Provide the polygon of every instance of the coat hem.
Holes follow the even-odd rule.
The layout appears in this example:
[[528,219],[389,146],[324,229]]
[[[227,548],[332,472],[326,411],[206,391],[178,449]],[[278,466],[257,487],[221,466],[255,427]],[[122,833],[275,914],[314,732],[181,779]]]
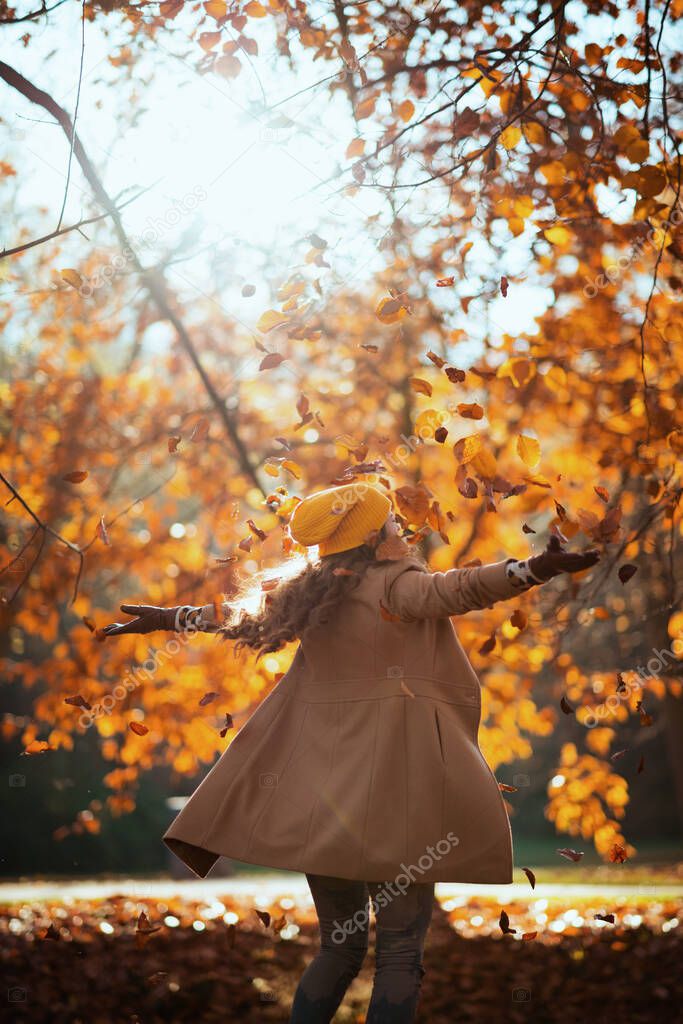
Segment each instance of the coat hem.
[[[274,856],[267,859],[246,859],[238,854],[229,852],[225,849],[219,850],[212,850],[205,846],[198,846],[173,836],[163,836],[163,843],[200,878],[205,878],[218,859],[222,856],[255,866],[304,874],[326,874],[320,868],[319,864],[315,867],[301,863],[296,867],[281,862]],[[513,884],[512,866],[504,879],[500,877],[500,873],[496,873],[448,870],[427,872],[416,872],[415,882],[432,883],[451,883],[505,885]],[[356,881],[377,882],[390,881],[405,873],[405,867],[400,865],[382,873],[378,870],[369,872],[361,877],[357,872],[351,873],[338,869],[333,872],[329,872],[330,876]]]

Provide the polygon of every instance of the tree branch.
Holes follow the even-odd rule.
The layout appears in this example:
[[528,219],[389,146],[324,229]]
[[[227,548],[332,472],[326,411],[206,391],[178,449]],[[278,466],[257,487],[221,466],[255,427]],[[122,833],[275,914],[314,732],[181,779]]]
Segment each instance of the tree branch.
[[106,191],[78,136],[75,132],[69,115],[50,95],[34,85],[9,65],[0,60],[0,77],[30,101],[40,106],[52,115],[62,128],[96,199],[111,218],[120,244],[130,255],[131,261],[142,278],[149,293],[164,319],[168,320],[174,328],[178,341],[190,359],[210,399],[220,418],[236,452],[241,469],[263,496],[268,495],[259,479],[256,466],[252,464],[249,453],[239,434],[236,423],[216,389],[204,367],[190,335],[171,305],[163,278],[154,271],[143,267],[134,251],[114,202]]

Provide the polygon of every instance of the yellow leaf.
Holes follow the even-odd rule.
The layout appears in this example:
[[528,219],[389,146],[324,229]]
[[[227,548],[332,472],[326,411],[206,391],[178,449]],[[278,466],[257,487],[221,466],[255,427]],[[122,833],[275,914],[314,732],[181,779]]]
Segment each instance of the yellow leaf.
[[361,138],[354,138],[347,148],[345,155],[347,159],[355,158],[363,155],[365,147],[365,141]]
[[561,225],[557,225],[545,230],[543,233],[546,239],[553,245],[563,245],[568,243],[572,237],[571,232],[565,227]]
[[286,314],[275,310],[268,310],[261,315],[256,325],[257,329],[264,334],[288,322],[289,318]]
[[415,378],[410,378],[410,385],[415,392],[424,394],[431,397],[432,393],[432,385],[427,381],[421,378],[413,377]]
[[491,479],[496,475],[497,469],[497,465],[496,460],[492,452],[483,444],[481,448],[471,460],[470,464],[475,472],[484,479]]
[[520,141],[522,137],[522,131],[520,127],[516,125],[511,125],[503,130],[500,135],[500,140],[504,147],[508,150],[514,149]]
[[524,435],[519,434],[517,440],[517,453],[522,460],[529,469],[533,469],[539,462],[541,453],[540,445],[537,439]]
[[282,463],[282,467],[292,474],[296,479],[301,479],[302,470],[300,466],[295,462],[291,460],[284,460]]
[[405,100],[397,107],[396,112],[402,121],[406,122],[410,121],[415,111],[415,106],[410,99]]
[[74,269],[68,268],[60,271],[60,275],[64,281],[76,289],[80,288],[83,282],[80,274]]
[[397,322],[404,318],[407,314],[407,309],[400,298],[386,297],[379,302],[376,308],[375,313],[376,317],[384,324],[392,324]]
[[263,5],[257,0],[252,0],[244,7],[244,11],[249,17],[256,18],[261,18],[266,16],[267,12]]
[[217,21],[223,18],[227,15],[227,3],[223,0],[208,0],[204,4],[204,8],[207,14]]
[[463,465],[471,461],[478,453],[482,448],[482,440],[480,434],[475,434],[459,439],[454,446],[454,453],[456,457]]
[[423,440],[427,438],[433,438],[436,430],[443,426],[444,416],[434,409],[426,409],[419,413],[414,422],[414,427],[416,435]]

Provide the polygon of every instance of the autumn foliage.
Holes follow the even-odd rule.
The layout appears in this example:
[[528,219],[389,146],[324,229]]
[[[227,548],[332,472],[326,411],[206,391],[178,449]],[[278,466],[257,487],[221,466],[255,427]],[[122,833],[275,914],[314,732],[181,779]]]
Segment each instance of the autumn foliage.
[[[229,600],[237,577],[303,553],[286,533],[292,507],[311,489],[357,478],[379,482],[391,496],[409,542],[421,545],[435,570],[539,552],[553,531],[577,549],[599,546],[602,563],[583,577],[564,577],[509,604],[458,619],[458,634],[484,684],[480,744],[501,782],[509,764],[531,757],[537,737],[557,736],[557,766],[548,784],[547,815],[559,831],[558,845],[592,842],[607,862],[635,854],[626,827],[630,785],[648,769],[623,749],[635,726],[645,737],[668,700],[680,701],[683,621],[679,598],[683,429],[683,224],[680,135],[671,99],[680,95],[681,2],[619,5],[590,3],[540,5],[534,22],[519,24],[517,4],[341,5],[322,19],[301,0],[241,3],[85,4],[85,18],[94,23],[116,22],[127,38],[108,58],[126,82],[136,83],[136,61],[184,19],[193,65],[205,75],[235,81],[268,40],[294,72],[301,51],[320,69],[317,88],[345,98],[352,115],[333,186],[352,199],[374,190],[384,197],[383,211],[365,224],[381,266],[348,281],[336,265],[330,224],[299,238],[271,269],[272,283],[243,281],[240,294],[253,303],[249,328],[221,312],[215,275],[193,296],[177,295],[163,273],[135,259],[102,290],[87,287],[98,266],[127,245],[125,209],[107,194],[85,131],[72,156],[99,219],[87,231],[53,235],[55,217],[44,209],[6,230],[0,322],[9,341],[2,357],[2,625],[7,637],[3,670],[34,695],[30,716],[5,715],[2,734],[34,757],[77,747],[85,731],[94,728],[110,767],[106,808],[91,808],[64,829],[95,830],[100,814],[131,811],[140,774],[161,763],[188,777],[211,764],[239,727],[290,664],[294,646],[255,662],[206,635],[185,643],[160,634],[105,640],[99,630],[117,616],[121,600],[163,605]],[[38,116],[58,117],[69,153],[73,110],[62,122],[33,82],[0,63],[3,90]],[[546,296],[532,330],[508,332],[505,309],[534,287]],[[1,168],[8,192],[27,155],[19,148]],[[164,326],[164,347],[144,343],[152,326]],[[672,656],[653,670],[639,671],[662,648]],[[12,22],[13,8],[2,2],[0,21]]]

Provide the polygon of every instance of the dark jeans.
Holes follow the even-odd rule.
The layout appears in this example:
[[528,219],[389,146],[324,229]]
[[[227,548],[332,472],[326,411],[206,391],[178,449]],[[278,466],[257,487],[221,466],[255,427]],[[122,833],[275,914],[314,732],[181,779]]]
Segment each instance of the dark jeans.
[[348,986],[359,972],[368,948],[369,902],[370,897],[376,921],[376,963],[374,984],[365,1024],[410,1024],[414,1019],[424,970],[422,960],[425,939],[432,915],[434,896],[434,883],[414,883],[398,888],[395,882],[367,883],[319,875],[306,875],[319,919],[321,948],[304,972],[295,995],[289,1024],[329,1024],[342,1000]]

